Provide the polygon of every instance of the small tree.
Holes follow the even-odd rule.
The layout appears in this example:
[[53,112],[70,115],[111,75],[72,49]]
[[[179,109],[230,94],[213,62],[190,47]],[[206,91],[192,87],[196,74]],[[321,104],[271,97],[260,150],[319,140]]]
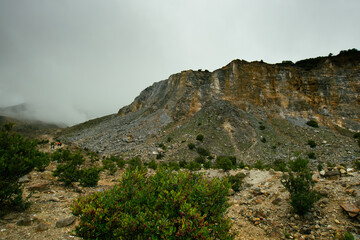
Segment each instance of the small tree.
[[313,189],[315,182],[312,178],[312,174],[307,166],[309,161],[301,158],[299,158],[294,161],[290,161],[289,164],[290,169],[289,174],[284,176],[283,183],[285,187],[286,187],[290,194],[290,202],[295,212],[300,215],[303,215],[311,209],[316,201],[319,200],[319,194],[315,191]]

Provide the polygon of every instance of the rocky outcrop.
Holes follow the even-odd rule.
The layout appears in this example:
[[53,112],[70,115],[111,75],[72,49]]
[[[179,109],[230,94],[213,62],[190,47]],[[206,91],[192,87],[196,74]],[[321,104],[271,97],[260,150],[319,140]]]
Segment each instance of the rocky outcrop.
[[[352,140],[338,131],[353,132],[360,130],[360,52],[356,50],[343,51],[338,55],[305,60],[294,63],[286,61],[280,64],[269,64],[262,62],[247,62],[243,60],[235,60],[214,72],[189,70],[172,75],[166,80],[160,81],[145,89],[131,104],[120,109],[118,113],[75,126],[64,131],[62,138],[78,145],[103,154],[115,154],[129,156],[140,155],[145,159],[153,159],[158,148],[157,144],[172,139],[164,155],[169,160],[178,160],[196,157],[193,153],[187,153],[187,144],[195,140],[195,135],[201,133],[205,135],[204,147],[209,147],[212,155],[233,155],[245,160],[289,158],[290,151],[306,154],[311,150],[323,161],[348,161],[360,156],[359,152],[355,152]],[[316,120],[321,127],[315,132],[306,125],[307,120]],[[310,139],[322,144],[313,150],[305,143]]]

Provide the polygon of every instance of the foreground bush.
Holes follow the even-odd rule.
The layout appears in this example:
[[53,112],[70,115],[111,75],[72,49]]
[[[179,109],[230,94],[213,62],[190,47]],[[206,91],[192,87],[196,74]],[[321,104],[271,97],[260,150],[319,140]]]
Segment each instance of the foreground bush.
[[25,138],[19,134],[12,132],[12,124],[4,124],[0,130],[0,210],[6,209],[9,206],[21,209],[25,208],[26,204],[22,197],[22,191],[21,184],[18,183],[19,178],[27,174],[36,167],[40,170],[43,170],[49,163],[49,156],[40,152],[36,148],[37,142]]
[[289,164],[290,169],[289,174],[284,176],[283,183],[285,187],[286,187],[290,194],[290,202],[295,212],[299,214],[299,215],[303,215],[309,211],[313,207],[315,202],[319,199],[319,194],[315,191],[313,189],[315,182],[312,178],[312,174],[307,166],[309,161],[299,158],[294,161],[290,161]]
[[77,199],[71,207],[73,214],[80,217],[80,222],[76,229],[76,235],[85,239],[234,239],[229,232],[231,225],[229,219],[225,217],[225,212],[229,206],[227,202],[227,196],[230,186],[226,179],[220,180],[216,178],[211,180],[205,179],[201,175],[187,172],[172,172],[162,169],[152,176],[146,177],[146,171],[126,171],[123,177],[118,185],[108,191],[95,193],[89,196]]

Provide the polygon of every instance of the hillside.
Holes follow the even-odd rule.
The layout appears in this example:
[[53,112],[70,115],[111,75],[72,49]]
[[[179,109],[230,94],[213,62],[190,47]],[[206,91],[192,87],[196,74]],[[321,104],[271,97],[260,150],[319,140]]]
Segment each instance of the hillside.
[[[277,159],[288,159],[295,155],[307,156],[312,153],[316,155],[313,165],[320,161],[346,163],[360,156],[359,148],[352,135],[360,130],[360,51],[353,50],[341,51],[338,55],[304,60],[294,63],[288,61],[278,64],[269,64],[262,62],[247,62],[243,60],[235,60],[223,67],[212,72],[188,70],[172,75],[168,79],[155,83],[144,90],[131,104],[120,109],[118,113],[64,130],[62,136],[63,140],[103,154],[114,154],[129,157],[139,155],[145,160],[160,158],[165,161],[192,159],[199,155],[195,152],[188,149],[188,144],[193,143],[198,147],[208,149],[212,156],[232,155],[246,162],[254,162],[259,160],[270,161]],[[312,119],[320,126],[315,128],[305,124]],[[308,144],[309,139],[315,141],[317,148],[311,148]],[[197,141],[196,137],[200,134],[204,136],[204,141]]]

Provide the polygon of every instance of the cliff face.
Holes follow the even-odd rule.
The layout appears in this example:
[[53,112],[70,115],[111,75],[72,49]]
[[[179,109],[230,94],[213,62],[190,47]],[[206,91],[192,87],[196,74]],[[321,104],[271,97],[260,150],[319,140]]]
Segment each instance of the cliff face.
[[260,107],[265,110],[269,118],[278,117],[282,118],[291,117],[299,117],[307,119],[314,119],[327,126],[335,125],[355,131],[360,130],[360,69],[359,52],[355,52],[349,57],[344,59],[344,53],[334,57],[325,57],[312,64],[312,69],[304,68],[301,64],[281,64],[273,65],[260,62],[250,62],[235,60],[226,66],[211,73],[203,71],[185,71],[173,75],[167,80],[156,83],[142,92],[132,104],[119,110],[119,115],[123,116],[129,113],[144,109],[149,113],[161,109],[166,110],[168,114],[176,120],[187,118],[200,110],[204,105],[208,105],[217,100],[224,100],[245,111],[250,111],[255,108]]
[[[350,136],[351,132],[360,131],[360,52],[356,50],[343,51],[337,56],[322,57],[300,61],[296,63],[286,62],[279,64],[269,64],[262,62],[248,62],[241,60],[235,60],[222,68],[213,72],[188,70],[171,76],[166,80],[158,82],[147,88],[129,105],[120,109],[118,113],[104,118],[91,121],[72,128],[64,132],[63,139],[102,153],[108,153],[129,156],[140,155],[145,159],[152,159],[159,151],[157,144],[163,142],[170,142],[164,159],[175,160],[189,159],[196,157],[196,153],[188,152],[187,144],[194,141],[197,134],[204,134],[206,140],[200,145],[210,148],[212,155],[234,155],[242,159],[252,161],[259,159],[268,160],[289,157],[289,151],[306,154],[309,150],[306,142],[310,139],[323,143],[323,148],[317,147],[320,160],[351,159],[360,155],[359,151],[353,152],[354,147]],[[316,131],[305,124],[309,120],[316,120],[321,127]],[[348,137],[344,136],[344,132],[348,132]],[[336,152],[327,147],[336,148]]]

